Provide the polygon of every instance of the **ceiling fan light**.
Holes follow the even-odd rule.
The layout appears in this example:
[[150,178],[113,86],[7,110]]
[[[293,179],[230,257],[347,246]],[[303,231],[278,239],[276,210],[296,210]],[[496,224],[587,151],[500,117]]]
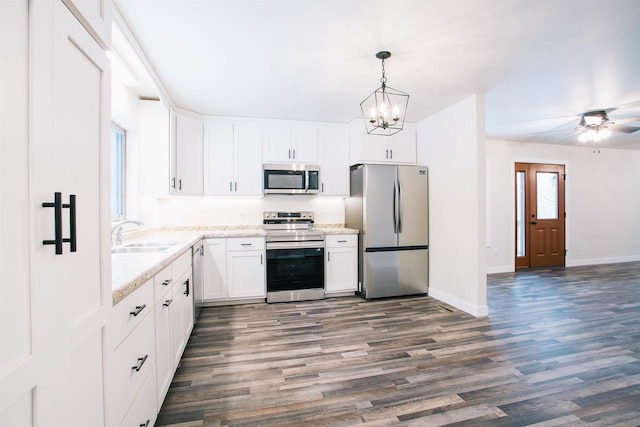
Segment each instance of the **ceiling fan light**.
[[578,140],[581,142],[586,143],[588,141],[588,137],[586,132],[582,132],[578,137]]
[[602,124],[603,120],[604,119],[600,116],[590,115],[585,115],[584,118],[585,124],[588,126],[598,126]]
[[603,140],[608,138],[611,136],[612,132],[612,131],[606,128],[602,128],[604,129],[600,129],[598,132],[599,137]]

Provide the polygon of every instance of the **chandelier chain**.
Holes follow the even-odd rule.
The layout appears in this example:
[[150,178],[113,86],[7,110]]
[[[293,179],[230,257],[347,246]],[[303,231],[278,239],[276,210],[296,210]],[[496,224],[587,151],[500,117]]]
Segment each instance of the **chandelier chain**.
[[387,81],[387,79],[385,75],[385,61],[386,60],[382,59],[382,76],[380,80],[381,83],[384,89]]

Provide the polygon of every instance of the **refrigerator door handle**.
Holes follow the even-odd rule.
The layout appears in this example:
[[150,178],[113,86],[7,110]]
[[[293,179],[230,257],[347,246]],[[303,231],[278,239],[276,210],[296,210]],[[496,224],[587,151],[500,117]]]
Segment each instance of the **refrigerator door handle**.
[[399,234],[403,232],[403,216],[404,211],[403,206],[403,198],[402,183],[398,178],[398,232]]
[[394,234],[398,234],[398,197],[397,182],[398,181],[394,182],[393,195],[393,224]]

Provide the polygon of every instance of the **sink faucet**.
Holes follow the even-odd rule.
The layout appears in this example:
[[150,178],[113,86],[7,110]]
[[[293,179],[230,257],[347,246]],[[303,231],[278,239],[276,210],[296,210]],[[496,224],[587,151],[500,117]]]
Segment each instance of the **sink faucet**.
[[[111,231],[112,239],[112,243],[114,246],[118,246],[122,244],[122,229],[124,224],[135,224],[140,226],[144,225],[143,222],[135,220],[125,220],[118,222],[113,225]],[[113,237],[115,231],[115,244]]]

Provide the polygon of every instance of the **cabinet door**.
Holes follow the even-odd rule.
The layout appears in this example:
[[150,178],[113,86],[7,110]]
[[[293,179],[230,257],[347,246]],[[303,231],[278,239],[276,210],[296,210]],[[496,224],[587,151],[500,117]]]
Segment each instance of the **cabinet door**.
[[204,129],[204,195],[230,195],[234,193],[235,170],[234,151],[234,128],[231,122],[226,123],[220,122],[206,122]]
[[171,323],[171,334],[173,358],[174,366],[178,366],[181,357],[187,342],[193,326],[193,295],[191,287],[191,272],[188,271],[175,283],[172,292],[173,303]]
[[175,368],[174,361],[174,355],[172,350],[171,331],[171,313],[173,309],[173,293],[169,292],[155,307],[155,328],[156,362],[157,368],[156,372],[157,380],[157,400],[160,404],[164,399],[169,388]]
[[[104,425],[103,366],[105,329],[111,308],[111,291],[109,283],[109,209],[109,179],[104,173],[109,171],[109,65],[105,54],[86,31],[61,2],[50,2],[28,2],[33,9],[29,47],[30,57],[39,59],[32,64],[30,92],[32,119],[29,152],[31,227],[30,279],[35,298],[44,298],[31,307],[31,319],[36,326],[32,338],[33,348],[28,358],[43,358],[41,369],[11,393],[22,391],[25,386],[37,391],[35,416],[49,425]],[[56,255],[54,247],[42,242],[54,238],[54,208],[43,207],[43,202],[53,202],[55,192],[61,192],[63,203],[69,203],[70,194],[76,195],[76,230],[77,252],[70,252],[70,243],[63,243],[63,255]],[[61,213],[62,237],[70,237],[71,209],[64,208]]]
[[138,137],[140,152],[139,160],[140,170],[140,187],[142,195],[157,196],[168,196],[170,187],[170,113],[168,108],[163,105],[161,101],[151,100],[140,100],[138,105],[139,109],[139,130]]
[[318,160],[318,132],[316,127],[304,126],[292,128],[293,145],[292,143],[292,160],[298,163],[316,163]]
[[348,131],[345,129],[319,129],[319,144],[318,148],[320,167],[320,179],[321,181],[320,196],[335,197],[349,197],[349,152],[347,148],[348,144]]
[[33,321],[39,305],[46,307],[46,287],[33,288],[29,273],[29,181],[28,98],[29,94],[28,35],[29,3],[21,0],[0,2],[0,111],[0,168],[3,177],[12,177],[0,180],[2,199],[0,229],[0,331],[0,425],[15,426],[32,426],[34,416],[39,418],[40,411],[34,399],[35,388],[46,368],[46,349],[42,348],[43,327],[47,325],[45,317],[39,327]]
[[272,162],[293,162],[292,135],[292,130],[290,126],[278,125],[265,125],[263,128],[263,160],[265,163]]
[[346,247],[342,248],[327,248],[325,255],[325,270],[326,276],[325,293],[340,292],[349,292],[357,290],[357,249],[354,247]]
[[107,48],[111,45],[111,20],[112,14],[111,9],[112,5],[112,1],[96,0],[62,0],[73,12],[88,30],[92,34],[96,37],[102,47]]
[[226,239],[221,238],[219,239],[206,239],[203,248],[204,252],[203,269],[203,276],[204,288],[203,297],[204,301],[217,300],[222,300],[227,298],[227,273],[226,256],[227,252],[226,245]]
[[238,251],[236,252],[228,252],[227,257],[228,291],[229,298],[264,298],[266,295],[265,278],[264,251]]
[[194,117],[183,115],[177,115],[176,120],[176,185],[177,194],[182,195],[203,195],[203,121]]
[[262,195],[262,158],[261,154],[262,136],[260,125],[244,124],[234,124],[235,176],[234,190],[236,195],[253,196],[258,196]]
[[404,129],[391,137],[391,142],[389,146],[391,150],[391,159],[393,163],[404,164],[410,164],[415,165],[417,157],[417,149],[416,128],[405,124]]

